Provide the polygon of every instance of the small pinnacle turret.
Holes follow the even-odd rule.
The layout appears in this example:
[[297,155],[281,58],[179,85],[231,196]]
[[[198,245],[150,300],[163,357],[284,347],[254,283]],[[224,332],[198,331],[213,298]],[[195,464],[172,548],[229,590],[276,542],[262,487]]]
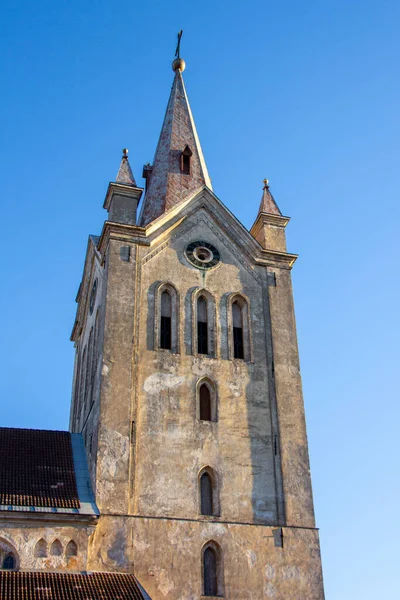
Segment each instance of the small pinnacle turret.
[[128,149],[124,147],[121,163],[115,181],[109,183],[107,192],[103,206],[109,213],[108,220],[115,222],[136,225],[137,208],[143,191],[143,189],[137,187],[128,159]]
[[289,218],[283,216],[270,190],[268,179],[263,179],[263,193],[256,219],[250,231],[254,238],[260,243],[263,248],[282,252],[286,252],[286,246],[285,233],[284,229],[289,221]]
[[270,191],[268,178],[263,180],[264,185],[263,189],[263,193],[258,213],[263,213],[280,215],[282,214],[273,196]]
[[124,147],[123,152],[122,158],[115,182],[136,187],[136,183],[129,163],[128,154],[128,149]]

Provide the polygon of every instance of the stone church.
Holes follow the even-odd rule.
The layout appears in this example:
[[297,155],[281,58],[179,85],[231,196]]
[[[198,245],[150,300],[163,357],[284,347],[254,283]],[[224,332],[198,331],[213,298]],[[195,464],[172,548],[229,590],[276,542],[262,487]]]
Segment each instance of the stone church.
[[283,216],[265,179],[258,213],[249,232],[214,193],[183,81],[184,61],[180,57],[173,62],[174,80],[153,163],[143,166],[144,190],[137,185],[125,149],[116,179],[108,185],[103,207],[108,213],[100,236],[89,236],[82,278],[77,295],[77,312],[71,338],[76,350],[69,432],[0,428],[0,600],[146,600],[197,600],[201,598],[224,598],[228,600],[320,600],[324,598],[318,531],[315,524],[290,272],[297,256],[286,251],[285,228],[290,218]]

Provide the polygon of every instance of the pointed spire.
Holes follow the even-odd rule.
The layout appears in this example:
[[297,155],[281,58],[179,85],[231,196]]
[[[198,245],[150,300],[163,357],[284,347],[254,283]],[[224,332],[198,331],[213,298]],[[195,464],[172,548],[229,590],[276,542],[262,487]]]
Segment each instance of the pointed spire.
[[146,194],[142,210],[141,223],[144,226],[168,210],[205,185],[212,189],[211,183],[194,122],[182,77],[182,73],[185,68],[185,61],[178,56],[172,64],[175,75],[169,100],[160,136],[154,159],[153,165],[145,165],[143,175],[147,179]]
[[263,189],[263,193],[259,209],[258,214],[263,213],[279,215],[283,215],[282,214],[273,196],[270,191],[269,186],[269,182],[267,178],[263,180],[264,185]]
[[128,149],[124,147],[123,151],[123,155],[115,182],[136,187],[136,183],[129,163],[128,156]]

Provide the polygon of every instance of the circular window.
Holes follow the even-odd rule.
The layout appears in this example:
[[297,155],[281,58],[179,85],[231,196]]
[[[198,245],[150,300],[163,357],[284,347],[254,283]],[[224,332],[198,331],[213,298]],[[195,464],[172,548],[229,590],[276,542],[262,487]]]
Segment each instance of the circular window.
[[97,287],[97,283],[98,283],[97,279],[96,279],[93,284],[90,296],[89,308],[90,314],[92,314],[94,309],[96,299]]
[[203,241],[195,241],[188,245],[186,249],[186,256],[189,261],[196,267],[206,269],[211,268],[215,266],[219,263],[220,259],[220,255],[218,250],[211,244],[207,242]]

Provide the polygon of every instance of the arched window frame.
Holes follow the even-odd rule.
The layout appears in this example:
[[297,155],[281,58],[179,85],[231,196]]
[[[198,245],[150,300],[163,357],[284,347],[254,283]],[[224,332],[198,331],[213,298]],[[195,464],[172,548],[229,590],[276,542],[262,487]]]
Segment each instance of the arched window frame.
[[[179,298],[179,294],[175,286],[169,282],[163,282],[157,286],[155,294],[154,328],[154,350],[161,350],[175,354],[178,354],[180,350],[179,327],[180,303]],[[171,297],[171,349],[164,349],[160,347],[161,319],[161,297],[163,292],[167,291]]]
[[[19,557],[17,552],[13,544],[3,537],[0,537],[0,570],[14,570],[12,571],[18,570],[20,566],[19,561]],[[4,562],[8,556],[12,556],[14,559],[14,565],[13,569],[4,569]]]
[[[218,336],[216,314],[216,304],[214,296],[207,290],[203,288],[198,288],[193,291],[191,300],[192,316],[192,354],[196,356],[207,357],[213,358],[218,356]],[[203,354],[198,352],[198,345],[197,312],[198,300],[202,295],[207,302],[207,315],[208,337],[208,354]]]
[[[231,293],[227,299],[227,310],[228,332],[228,357],[232,360],[243,360],[246,362],[253,362],[252,334],[251,330],[250,307],[250,303],[247,297],[242,294],[236,293]],[[234,357],[233,323],[232,307],[235,302],[237,302],[241,309],[242,313],[243,337],[243,345],[244,355],[243,359]]]
[[48,551],[48,546],[46,541],[42,538],[36,543],[34,550],[34,554],[35,558],[43,558],[47,557]]
[[78,555],[78,549],[77,545],[75,541],[71,539],[66,546],[65,552],[66,558],[75,557]]
[[185,174],[190,175],[191,171],[191,158],[193,153],[192,152],[188,145],[186,145],[180,156],[180,170],[182,174]]
[[[202,597],[223,597],[224,593],[223,559],[223,555],[222,550],[219,544],[213,540],[210,540],[204,544],[201,550],[201,567]],[[205,568],[204,561],[205,553],[208,548],[210,548],[214,551],[216,558],[216,579],[217,587],[216,594],[206,594],[205,585]]]
[[50,547],[50,554],[53,556],[62,556],[63,552],[63,546],[59,539],[57,537],[52,543]]
[[[214,469],[209,466],[204,466],[199,472],[197,478],[198,500],[198,513],[201,517],[206,519],[220,516],[219,490],[219,486],[218,477]],[[211,480],[212,486],[212,515],[202,515],[201,490],[201,478],[204,473],[208,474]]]
[[[215,383],[207,377],[204,377],[197,381],[196,388],[196,419],[204,423],[217,422],[218,418],[217,390]],[[200,408],[200,390],[203,385],[207,386],[210,394],[211,406],[211,417],[210,421],[206,420],[202,420],[200,417],[201,413]]]

